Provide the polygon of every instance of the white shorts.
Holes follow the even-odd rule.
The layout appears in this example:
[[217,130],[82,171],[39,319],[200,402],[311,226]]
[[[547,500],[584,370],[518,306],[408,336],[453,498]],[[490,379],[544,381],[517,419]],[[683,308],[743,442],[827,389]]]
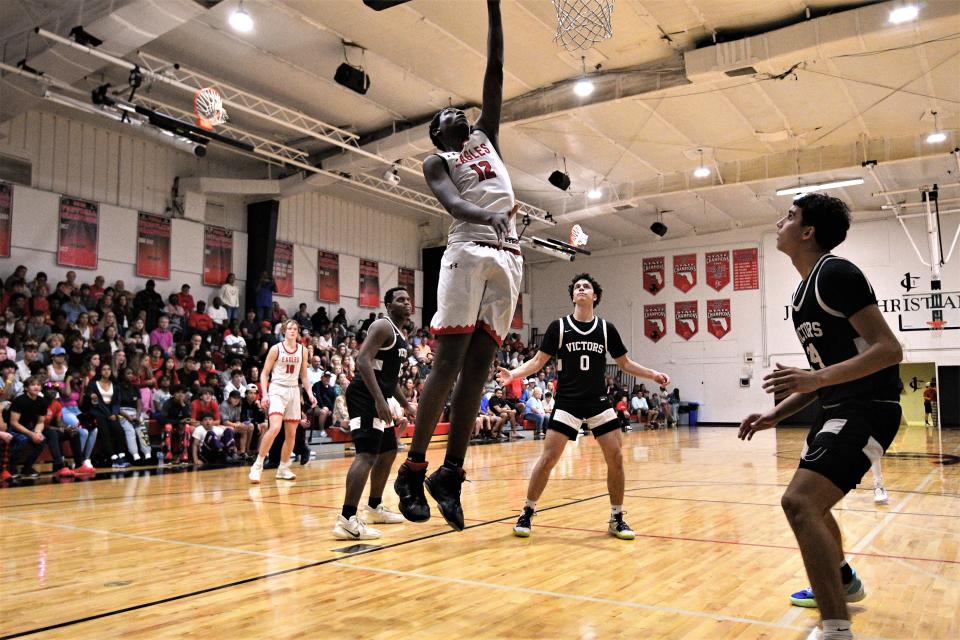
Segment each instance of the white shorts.
[[299,422],[301,418],[301,399],[299,387],[294,386],[290,387],[275,385],[269,385],[269,400],[268,417],[275,415],[281,415],[284,422],[292,421]]
[[[205,427],[199,425],[194,428],[191,437],[201,442],[202,443],[208,431]],[[213,432],[218,438],[222,438],[225,428],[220,425],[214,425],[210,427],[209,431]]]
[[448,245],[443,254],[437,299],[437,310],[431,322],[431,332],[436,335],[459,334],[471,333],[482,328],[500,345],[509,331],[520,290],[523,273],[523,261],[518,248],[509,245],[503,249],[480,245],[474,242],[456,242]]

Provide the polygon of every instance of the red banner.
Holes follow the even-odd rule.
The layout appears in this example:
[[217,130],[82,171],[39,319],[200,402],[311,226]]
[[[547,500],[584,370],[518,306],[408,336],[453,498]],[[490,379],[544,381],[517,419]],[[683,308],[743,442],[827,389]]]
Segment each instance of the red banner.
[[730,283],[730,251],[705,252],[706,283],[718,292]]
[[666,304],[654,304],[652,305],[644,305],[644,333],[648,338],[654,342],[658,342],[666,333]]
[[148,278],[168,280],[170,276],[171,250],[171,219],[166,217],[158,216],[140,212],[138,216],[136,269],[136,276]]
[[734,290],[744,290],[759,289],[758,248],[750,248],[748,249],[739,249],[733,250],[733,268]]
[[220,286],[226,281],[227,277],[232,270],[232,261],[233,239],[231,230],[218,227],[204,226],[203,285]]
[[665,287],[665,274],[664,257],[660,257],[644,258],[642,262],[643,276],[643,288],[650,293],[655,295]]
[[380,308],[379,276],[378,262],[367,260],[360,260],[359,275],[359,297],[358,306],[368,308]]
[[61,265],[86,269],[97,269],[98,259],[99,212],[97,203],[68,197],[61,197],[59,211],[59,234],[57,263]]
[[698,301],[682,301],[675,303],[675,333],[685,340],[688,340],[698,333]]
[[411,312],[415,312],[416,308],[415,285],[415,270],[402,267],[399,267],[398,272],[398,286],[404,287],[410,296],[411,306]]
[[520,293],[517,298],[517,302],[511,324],[511,328],[522,330],[523,328],[523,293]]
[[292,297],[294,294],[294,256],[293,258],[294,246],[292,243],[280,242],[275,243],[273,267],[273,276],[277,288],[276,295],[284,297]]
[[328,252],[318,251],[317,268],[318,280],[317,297],[320,302],[340,303],[339,278],[339,254]]
[[717,338],[721,339],[730,331],[732,322],[730,300],[728,299],[719,299],[715,300],[707,300],[707,313],[708,331]]
[[675,255],[673,258],[673,281],[675,287],[685,293],[689,291],[697,284],[697,254],[691,254]]
[[11,184],[0,182],[0,257],[10,257],[11,249],[12,217],[12,202],[13,188]]

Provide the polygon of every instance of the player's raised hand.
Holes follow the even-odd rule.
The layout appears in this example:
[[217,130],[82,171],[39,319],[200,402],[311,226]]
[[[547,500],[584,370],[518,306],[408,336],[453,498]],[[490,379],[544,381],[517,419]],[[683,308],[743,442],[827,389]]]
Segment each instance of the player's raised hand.
[[754,434],[758,431],[765,430],[776,426],[777,422],[770,414],[753,413],[746,417],[741,423],[739,429],[738,438],[742,440],[751,440]]
[[496,377],[500,384],[503,385],[509,384],[513,380],[513,376],[510,370],[506,368],[497,366],[497,372]]
[[810,371],[792,367],[786,367],[780,363],[776,363],[776,370],[764,377],[763,388],[767,393],[781,394],[802,393],[807,393],[815,391],[821,386],[815,371]]

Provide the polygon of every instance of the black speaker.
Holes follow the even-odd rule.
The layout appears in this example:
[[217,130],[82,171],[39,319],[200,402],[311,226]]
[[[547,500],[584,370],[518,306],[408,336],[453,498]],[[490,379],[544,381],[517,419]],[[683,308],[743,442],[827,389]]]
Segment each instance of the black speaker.
[[360,94],[365,94],[368,90],[370,86],[370,78],[362,69],[352,66],[346,63],[341,63],[337,69],[334,78],[336,82]]
[[571,181],[569,175],[559,170],[554,170],[548,178],[549,183],[557,188],[565,191],[570,187]]
[[255,293],[261,272],[265,271],[272,276],[273,272],[274,251],[276,242],[279,205],[279,200],[269,200],[247,204],[247,230],[248,238],[246,284],[245,291],[246,295],[245,304],[246,309],[252,309],[255,304]]
[[663,237],[667,233],[668,229],[666,225],[659,221],[653,223],[650,227],[651,231],[658,236]]

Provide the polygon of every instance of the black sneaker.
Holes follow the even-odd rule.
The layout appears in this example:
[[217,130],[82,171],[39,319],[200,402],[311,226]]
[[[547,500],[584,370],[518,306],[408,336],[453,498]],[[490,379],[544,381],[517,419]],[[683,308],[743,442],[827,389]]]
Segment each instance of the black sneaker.
[[620,539],[627,540],[633,540],[635,536],[634,532],[628,524],[623,519],[623,512],[613,515],[612,514],[608,524],[608,534]]
[[30,467],[25,467],[21,469],[20,478],[25,479],[36,479],[40,477],[40,475],[34,468]]
[[299,464],[302,466],[306,466],[310,462],[311,458],[311,449],[307,446],[299,455]]
[[523,513],[519,517],[517,522],[513,529],[514,536],[525,538],[530,537],[532,525],[531,520],[535,513],[533,509],[529,507],[524,507]]
[[425,484],[432,497],[436,500],[441,513],[446,521],[453,529],[461,532],[464,528],[464,518],[460,501],[461,486],[465,478],[465,473],[462,468],[455,470],[443,466],[426,479]]
[[402,514],[410,522],[426,522],[430,517],[430,508],[426,500],[424,492],[424,484],[426,473],[426,465],[420,470],[415,470],[409,467],[405,461],[400,467],[393,487],[399,499],[399,508]]

